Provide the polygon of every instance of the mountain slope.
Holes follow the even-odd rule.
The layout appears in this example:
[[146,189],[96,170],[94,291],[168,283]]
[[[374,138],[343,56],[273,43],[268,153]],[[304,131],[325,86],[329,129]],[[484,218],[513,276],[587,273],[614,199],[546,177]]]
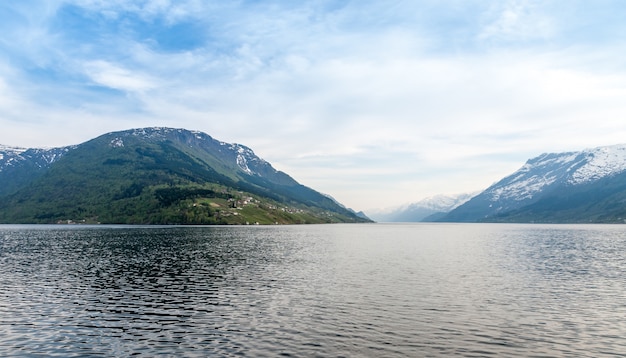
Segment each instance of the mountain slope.
[[167,128],[144,128],[106,134],[74,147],[69,147],[60,158],[14,188],[11,194],[5,196],[0,204],[0,222],[50,223],[69,220],[76,221],[112,223],[178,223],[197,224],[234,223],[357,222],[364,221],[326,196],[300,184],[286,174],[276,170],[267,162],[256,156],[251,149],[242,145],[220,142],[201,132]]
[[589,149],[579,152],[556,153],[544,154],[530,160],[521,168],[511,175],[501,180],[445,216],[441,221],[459,221],[463,222],[486,221],[545,222],[621,222],[625,216],[623,200],[625,196],[626,184],[626,144]]
[[511,222],[529,222],[592,223],[626,223],[626,173],[621,173],[616,175],[605,177],[591,183],[585,183],[573,186],[559,188],[546,195],[533,204],[495,216],[492,221]]
[[45,149],[30,149],[9,147],[0,145],[0,184],[0,197],[14,192],[22,185],[35,179],[44,173],[56,161],[74,147],[68,147]]

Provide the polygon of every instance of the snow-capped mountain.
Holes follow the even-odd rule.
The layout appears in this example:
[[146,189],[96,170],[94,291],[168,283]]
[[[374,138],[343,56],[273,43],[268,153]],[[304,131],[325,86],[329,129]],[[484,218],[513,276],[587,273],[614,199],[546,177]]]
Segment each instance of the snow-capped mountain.
[[[294,180],[287,175],[273,168],[271,164],[257,156],[249,147],[235,143],[228,143],[216,140],[207,134],[199,131],[162,127],[148,127],[109,133],[96,139],[107,142],[110,148],[122,148],[130,142],[134,143],[138,140],[156,143],[167,141],[184,142],[189,151],[199,150],[204,154],[209,153],[213,154],[214,160],[212,164],[223,167],[229,172],[234,169],[248,175],[262,177],[281,184],[295,184]],[[15,190],[20,182],[36,177],[38,173],[42,173],[63,156],[77,147],[76,145],[57,148],[23,148],[0,145],[0,184],[0,195],[7,194]],[[18,182],[14,183],[16,177]]]
[[429,209],[438,212],[447,212],[457,207],[466,202],[478,193],[461,193],[463,194],[451,195],[437,195],[430,197],[424,199],[416,203],[409,205],[409,207],[421,207]]
[[174,141],[184,143],[190,151],[199,150],[204,154],[208,152],[222,165],[227,164],[229,170],[236,169],[246,174],[250,175],[270,178],[277,181],[292,182],[291,178],[273,168],[271,164],[257,156],[250,148],[241,144],[223,142],[215,139],[203,132],[178,128],[158,127],[148,127],[109,133],[102,136],[105,140],[108,140],[111,147],[122,147],[130,140],[138,140],[149,141],[157,143],[165,141]]
[[22,183],[34,179],[47,170],[51,165],[76,146],[71,146],[56,148],[23,148],[0,145],[0,184],[0,196],[6,194],[13,192]]
[[[189,223],[202,224],[259,222],[280,223],[368,222],[333,200],[310,188],[300,184],[286,173],[277,170],[244,145],[221,142],[202,132],[171,128],[151,127],[108,133],[76,146],[51,149],[29,149],[2,147],[0,153],[0,222],[15,223],[52,223],[68,219],[114,223]],[[207,205],[207,200],[222,200]]]
[[[558,200],[567,200],[571,202],[582,202],[592,206],[597,199],[606,200],[610,196],[618,193],[626,178],[626,144],[620,144],[583,150],[579,152],[553,153],[546,153],[529,160],[518,171],[494,184],[483,192],[451,212],[443,219],[447,221],[464,221],[497,220],[514,217],[532,217],[532,221],[543,221],[535,213],[544,212],[547,204],[563,209],[572,209]],[[611,186],[610,193],[605,189]],[[572,213],[571,217],[580,215]],[[553,214],[545,214],[552,218]],[[581,198],[586,195],[586,200]]]
[[426,198],[417,202],[385,210],[377,211],[368,211],[368,215],[377,222],[412,222],[431,221],[447,213],[466,202],[478,193],[464,193],[456,195],[438,195]]
[[0,172],[1,172],[8,168],[21,165],[26,162],[32,162],[38,167],[43,168],[48,166],[61,157],[71,149],[71,147],[53,148],[29,148],[31,149],[0,145]]

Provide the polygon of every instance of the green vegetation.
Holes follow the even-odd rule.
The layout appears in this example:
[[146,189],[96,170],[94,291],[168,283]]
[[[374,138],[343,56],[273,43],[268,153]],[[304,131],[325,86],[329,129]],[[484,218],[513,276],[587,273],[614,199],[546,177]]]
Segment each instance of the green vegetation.
[[88,199],[80,200],[78,205],[63,204],[59,206],[60,200],[34,200],[38,205],[18,201],[12,203],[13,210],[2,210],[0,218],[0,222],[9,223],[72,223],[149,224],[197,224],[208,225],[221,224],[225,225],[236,224],[299,224],[345,222],[346,216],[318,208],[301,205],[287,205],[273,200],[223,186],[212,184],[201,186],[194,185],[162,186],[141,187],[135,184],[119,188],[112,201],[102,200],[102,194],[92,196]]
[[[153,139],[119,133],[108,134],[85,143],[68,153],[43,174],[29,182],[23,183],[15,193],[2,197],[0,203],[0,223],[97,223],[122,224],[269,224],[356,222],[365,221],[318,192],[299,184],[285,174],[271,170],[268,176],[249,175],[237,166],[236,155],[226,150],[222,144],[211,139],[195,142],[196,135],[186,131],[169,137]],[[123,145],[112,145],[118,136],[123,136]]]

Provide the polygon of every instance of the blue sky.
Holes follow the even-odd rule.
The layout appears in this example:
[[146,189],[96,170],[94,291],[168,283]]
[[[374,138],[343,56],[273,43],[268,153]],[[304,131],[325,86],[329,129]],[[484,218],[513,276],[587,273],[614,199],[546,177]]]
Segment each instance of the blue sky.
[[626,1],[494,1],[478,0],[346,1],[58,0],[24,0],[0,3],[0,144],[29,147],[75,145],[110,131],[149,126],[164,126],[201,130],[222,141],[246,144],[260,156],[302,183],[329,194],[350,207],[362,210],[400,205],[438,194],[450,194],[481,190],[522,166],[525,160],[545,152],[567,151],[626,142]]

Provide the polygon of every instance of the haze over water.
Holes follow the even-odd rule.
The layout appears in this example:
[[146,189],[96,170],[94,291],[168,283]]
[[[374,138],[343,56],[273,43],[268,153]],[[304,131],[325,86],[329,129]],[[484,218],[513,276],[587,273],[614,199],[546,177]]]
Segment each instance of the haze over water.
[[581,357],[622,356],[626,351],[626,279],[626,227],[613,225],[390,224],[258,227],[172,227],[0,226],[0,356],[54,355],[59,356],[153,356],[159,354],[178,356],[399,356],[572,356]]

